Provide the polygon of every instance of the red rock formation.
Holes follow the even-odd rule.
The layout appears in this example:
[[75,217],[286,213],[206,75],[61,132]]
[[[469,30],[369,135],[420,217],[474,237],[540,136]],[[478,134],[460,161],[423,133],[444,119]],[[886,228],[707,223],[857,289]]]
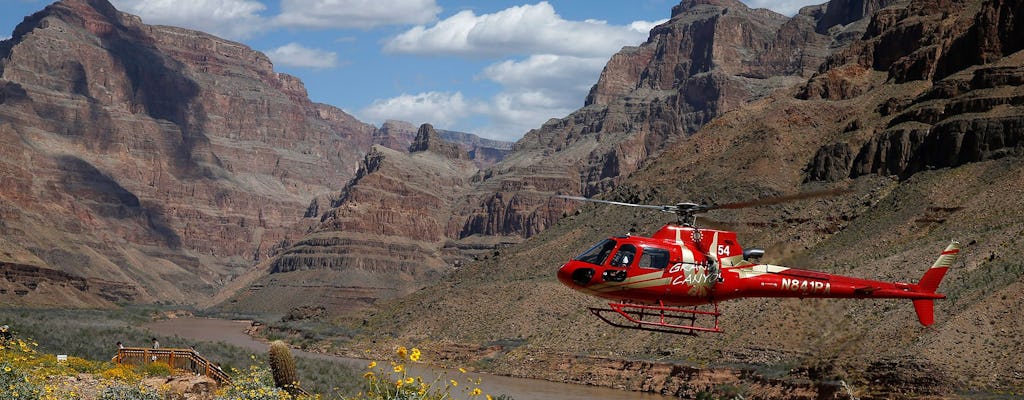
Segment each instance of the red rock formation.
[[[243,45],[193,31],[163,26],[147,26],[137,17],[120,13],[104,0],[64,0],[26,18],[0,50],[0,136],[5,144],[0,162],[0,209],[13,217],[0,223],[0,247],[31,255],[32,264],[88,279],[102,278],[139,288],[124,300],[149,301],[158,299],[195,303],[269,254],[272,247],[296,232],[293,227],[314,196],[341,186],[355,171],[362,154],[369,149],[373,127],[359,122],[337,108],[310,102],[300,80],[274,71],[268,57]],[[25,259],[11,256],[7,261],[20,262]]]
[[[1024,7],[1017,3],[998,2],[964,3],[949,8],[945,2],[918,1],[905,8],[882,11],[873,18],[869,35],[845,52],[830,60],[829,68],[813,78],[803,90],[802,95],[836,100],[856,98],[871,86],[872,75],[864,65],[886,72],[891,82],[924,81],[934,86],[917,92],[906,91],[890,99],[876,110],[883,122],[875,135],[857,135],[823,146],[807,166],[808,180],[833,180],[870,174],[896,175],[904,179],[923,170],[957,166],[968,163],[1024,154],[1024,112],[1018,109],[1024,99],[1019,90],[1024,82],[1023,56],[1014,53],[1024,47],[1024,43],[1006,39],[1021,29],[1015,20],[1024,13]],[[860,83],[856,91],[830,90],[851,80],[838,77],[837,71],[858,70]],[[912,32],[906,48],[893,46],[894,42],[905,40],[908,32]]]
[[[822,13],[812,7],[791,19],[764,9],[751,10],[739,1],[684,1],[673,8],[671,20],[653,29],[648,41],[638,47],[628,47],[612,57],[588,96],[586,106],[563,119],[550,121],[540,128],[529,132],[517,143],[513,157],[486,172],[468,208],[462,211],[466,222],[458,232],[462,238],[476,234],[530,236],[547,228],[572,206],[549,198],[557,192],[592,196],[613,188],[624,177],[637,170],[671,143],[685,137],[716,116],[747,104],[775,91],[801,82],[815,71],[828,54],[832,37],[814,32]],[[533,189],[515,193],[505,192],[505,187],[528,187]]]
[[448,241],[446,230],[452,207],[465,193],[469,179],[477,170],[463,150],[437,139],[432,128],[426,124],[421,127],[412,153],[404,153],[377,145],[366,156],[355,178],[346,186],[338,200],[321,216],[319,225],[272,260],[269,274],[222,306],[227,309],[245,311],[278,311],[303,306],[323,305],[333,314],[366,308],[380,300],[407,294],[450,269],[460,258],[443,249]]

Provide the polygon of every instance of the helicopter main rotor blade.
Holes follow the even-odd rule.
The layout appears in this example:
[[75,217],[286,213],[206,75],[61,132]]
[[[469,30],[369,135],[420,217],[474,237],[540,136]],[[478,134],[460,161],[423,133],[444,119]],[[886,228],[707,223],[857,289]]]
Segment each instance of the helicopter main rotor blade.
[[807,199],[821,197],[827,197],[834,196],[851,192],[851,189],[830,189],[818,191],[805,192],[789,195],[760,199],[737,202],[731,203],[703,206],[701,211],[720,209],[738,209],[752,207],[778,204],[787,202]]
[[562,195],[557,195],[555,197],[573,200],[598,203],[642,208],[658,210],[668,212],[676,212],[677,208],[676,206],[671,206],[667,205],[663,206],[638,204],[603,200],[587,198],[586,197]]

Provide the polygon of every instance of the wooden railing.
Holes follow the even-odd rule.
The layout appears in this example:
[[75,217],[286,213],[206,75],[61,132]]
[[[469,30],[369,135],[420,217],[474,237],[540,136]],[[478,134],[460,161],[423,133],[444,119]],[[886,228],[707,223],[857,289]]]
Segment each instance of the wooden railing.
[[231,384],[230,377],[218,366],[214,364],[191,349],[154,348],[141,348],[128,347],[120,349],[112,361],[119,364],[142,365],[158,361],[166,363],[175,369],[188,371],[193,373],[206,375],[222,383]]

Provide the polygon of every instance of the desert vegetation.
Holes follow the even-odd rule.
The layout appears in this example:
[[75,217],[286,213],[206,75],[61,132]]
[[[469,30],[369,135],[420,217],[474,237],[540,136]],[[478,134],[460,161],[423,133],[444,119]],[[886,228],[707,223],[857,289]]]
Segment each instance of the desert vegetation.
[[[480,387],[480,380],[442,374],[429,378],[412,375],[406,365],[422,362],[422,350],[399,347],[388,360],[370,362],[360,378],[351,368],[328,361],[292,358],[285,342],[275,341],[266,355],[247,354],[246,350],[223,343],[187,343],[179,337],[164,337],[136,327],[153,309],[125,309],[116,310],[0,309],[0,321],[10,326],[10,335],[0,339],[0,399],[58,399],[137,400],[180,398],[181,393],[174,393],[166,384],[153,386],[151,378],[187,374],[159,361],[137,366],[119,365],[110,361],[117,348],[111,344],[125,338],[157,337],[165,347],[187,347],[192,344],[209,359],[220,361],[232,378],[232,384],[223,386],[211,397],[195,397],[202,400],[375,399],[383,400],[400,399],[441,400],[448,399],[499,399],[508,397],[487,395]],[[79,354],[65,359],[58,359],[57,354]],[[300,381],[304,390],[294,390]]]
[[[8,324],[20,337],[35,338],[40,353],[53,354],[69,354],[73,359],[94,360],[110,360],[117,352],[116,342],[124,342],[126,346],[149,346],[148,338],[156,337],[163,347],[184,348],[195,346],[196,350],[206,358],[216,362],[226,371],[247,370],[255,361],[264,362],[266,354],[255,355],[250,351],[224,342],[192,342],[178,336],[168,336],[137,327],[151,318],[158,308],[129,306],[114,310],[11,309],[0,308],[0,324]],[[325,360],[298,358],[296,362],[297,373],[304,378],[303,387],[313,392],[357,392],[361,384],[357,371],[347,366]]]

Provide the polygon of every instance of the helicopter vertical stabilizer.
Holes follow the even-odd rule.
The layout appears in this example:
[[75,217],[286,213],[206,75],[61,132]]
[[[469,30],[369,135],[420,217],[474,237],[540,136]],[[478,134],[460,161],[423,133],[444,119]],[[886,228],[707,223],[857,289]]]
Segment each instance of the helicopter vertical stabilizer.
[[[954,241],[944,250],[932,266],[926,272],[917,285],[921,291],[928,293],[933,293],[937,290],[938,286],[948,270],[955,261],[959,253],[959,243]],[[934,322],[934,300],[930,299],[914,299],[913,302],[917,315],[921,324],[925,326],[931,326]]]

